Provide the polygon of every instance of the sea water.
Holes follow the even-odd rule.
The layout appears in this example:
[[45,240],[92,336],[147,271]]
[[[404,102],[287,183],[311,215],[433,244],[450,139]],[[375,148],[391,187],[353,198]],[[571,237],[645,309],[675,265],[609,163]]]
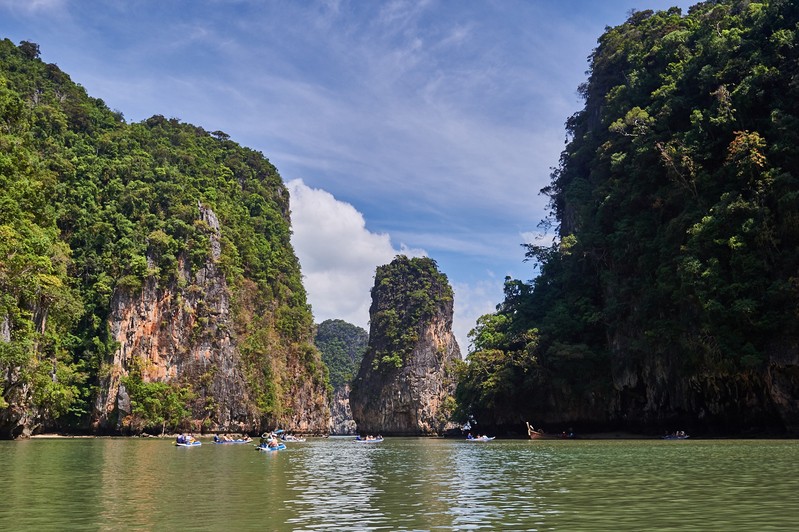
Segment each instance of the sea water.
[[428,438],[388,438],[378,444],[357,444],[350,438],[309,438],[305,443],[288,443],[286,451],[259,452],[250,444],[215,445],[207,439],[201,447],[178,448],[170,440],[150,438],[36,438],[26,441],[0,441],[0,530],[565,530],[795,530],[799,521],[799,440],[496,440],[489,442]]

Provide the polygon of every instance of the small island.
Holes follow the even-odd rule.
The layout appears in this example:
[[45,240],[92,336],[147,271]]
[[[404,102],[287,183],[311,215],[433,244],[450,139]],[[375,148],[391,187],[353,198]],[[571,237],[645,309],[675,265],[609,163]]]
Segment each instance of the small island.
[[450,420],[454,406],[455,366],[461,357],[459,347],[452,331],[453,293],[446,276],[438,270],[436,262],[429,258],[410,258],[399,255],[390,264],[378,267],[372,292],[369,343],[352,387],[350,402],[354,419],[360,432],[390,435],[439,435],[453,426]]

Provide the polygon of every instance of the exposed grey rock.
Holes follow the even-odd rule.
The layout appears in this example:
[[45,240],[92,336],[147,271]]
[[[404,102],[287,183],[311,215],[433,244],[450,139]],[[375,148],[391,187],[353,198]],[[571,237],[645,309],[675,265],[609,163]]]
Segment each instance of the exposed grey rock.
[[330,433],[334,435],[352,435],[357,433],[357,425],[353,419],[350,406],[349,395],[351,390],[349,385],[346,385],[334,392],[331,402],[331,422]]
[[[399,323],[405,322],[403,314],[416,312],[413,279],[400,280],[398,285],[386,291],[379,270],[372,293],[373,298],[370,314],[369,346],[363,359],[350,396],[350,405],[359,432],[388,435],[437,435],[455,426],[448,420],[455,387],[454,362],[462,357],[452,330],[453,302],[449,286],[444,275],[431,276],[423,283],[434,302],[435,310],[420,323],[413,324],[413,330],[394,331],[394,336],[408,335],[417,338],[409,353],[402,353],[402,367],[381,362],[386,353],[392,355],[396,345],[380,328],[381,322],[375,315],[388,309],[399,314]],[[421,269],[411,275],[427,275],[429,271]]]
[[[179,273],[177,282],[162,287],[153,276],[146,279],[140,292],[133,293],[123,289],[116,290],[112,296],[109,328],[112,336],[119,346],[101,380],[93,414],[93,428],[100,431],[126,431],[131,411],[130,398],[121,380],[130,373],[133,363],[138,364],[144,382],[189,383],[197,396],[193,403],[191,430],[235,432],[255,432],[269,427],[262,427],[261,415],[248,389],[244,363],[240,354],[236,320],[231,306],[231,290],[222,271],[217,265],[220,247],[219,221],[211,209],[200,205],[200,216],[210,228],[211,257],[193,274],[185,257],[179,257]],[[313,389],[299,378],[287,408],[292,413],[282,421],[296,432],[323,432],[329,424],[329,412],[323,390]]]

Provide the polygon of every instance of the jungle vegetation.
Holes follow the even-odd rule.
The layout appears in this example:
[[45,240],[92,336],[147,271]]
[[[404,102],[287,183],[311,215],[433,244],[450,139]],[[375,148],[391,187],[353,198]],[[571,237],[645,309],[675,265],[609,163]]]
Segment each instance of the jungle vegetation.
[[434,317],[442,304],[452,303],[453,299],[452,289],[445,274],[439,271],[436,261],[428,257],[419,257],[409,258],[404,255],[398,255],[387,265],[378,266],[375,275],[375,283],[372,289],[372,302],[370,310],[371,330],[372,337],[369,342],[374,351],[371,355],[374,370],[403,367],[406,359],[418,341],[422,327]]
[[[544,193],[550,198],[551,216],[541,224],[556,231],[552,245],[526,244],[526,257],[539,271],[531,282],[506,278],[505,297],[495,313],[481,317],[470,336],[474,346],[462,371],[458,397],[462,415],[506,425],[519,424],[533,412],[546,412],[558,391],[610,405],[617,396],[613,371],[641,372],[645,359],[661,365],[664,379],[673,382],[701,375],[763,376],[771,358],[794,347],[799,337],[799,43],[799,3],[789,0],[718,0],[699,3],[684,14],[680,9],[632,12],[624,24],[606,29],[591,56],[587,82],[579,87],[585,107],[566,121],[567,145]],[[616,403],[620,416],[626,405]]]
[[[246,293],[253,319],[242,352],[249,364],[257,401],[266,417],[280,412],[282,400],[278,382],[291,380],[274,374],[268,361],[301,351],[311,379],[327,378],[312,342],[313,322],[296,257],[290,244],[289,196],[276,169],[261,153],[236,144],[222,131],[211,131],[158,115],[138,123],[127,123],[121,112],[109,109],[103,101],[90,96],[56,65],[42,62],[37,44],[24,41],[17,46],[7,39],[0,42],[0,426],[7,427],[27,417],[34,424],[72,428],[85,427],[99,379],[116,347],[108,334],[109,303],[116,290],[138,291],[146,278],[157,278],[160,287],[174,283],[180,257],[197,270],[210,254],[208,232],[198,214],[198,203],[209,206],[221,221],[221,253],[218,263],[233,291],[234,305],[244,313],[238,294]],[[146,415],[145,398],[164,396],[171,400],[192,395],[180,385],[169,393],[161,389],[142,397],[138,412]],[[177,420],[184,414],[179,405],[170,408]],[[154,424],[165,422],[163,413],[151,415]]]
[[336,390],[352,382],[357,373],[368,344],[368,333],[362,328],[340,319],[328,319],[317,325],[314,341],[322,356],[322,360],[328,368],[330,385]]

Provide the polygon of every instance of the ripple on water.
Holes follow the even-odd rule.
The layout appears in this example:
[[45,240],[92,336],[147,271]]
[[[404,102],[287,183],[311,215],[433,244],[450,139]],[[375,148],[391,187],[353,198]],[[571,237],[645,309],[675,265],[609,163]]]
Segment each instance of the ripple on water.
[[552,441],[494,441],[484,445],[441,439],[390,438],[378,445],[355,445],[350,440],[330,438],[292,445],[278,453],[258,453],[250,446],[205,446],[180,450],[163,440],[112,439],[38,440],[23,442],[0,442],[0,530],[127,529],[150,530],[166,528],[300,530],[570,530],[727,529],[790,530],[799,511],[799,475],[795,475],[799,446],[796,441]]

